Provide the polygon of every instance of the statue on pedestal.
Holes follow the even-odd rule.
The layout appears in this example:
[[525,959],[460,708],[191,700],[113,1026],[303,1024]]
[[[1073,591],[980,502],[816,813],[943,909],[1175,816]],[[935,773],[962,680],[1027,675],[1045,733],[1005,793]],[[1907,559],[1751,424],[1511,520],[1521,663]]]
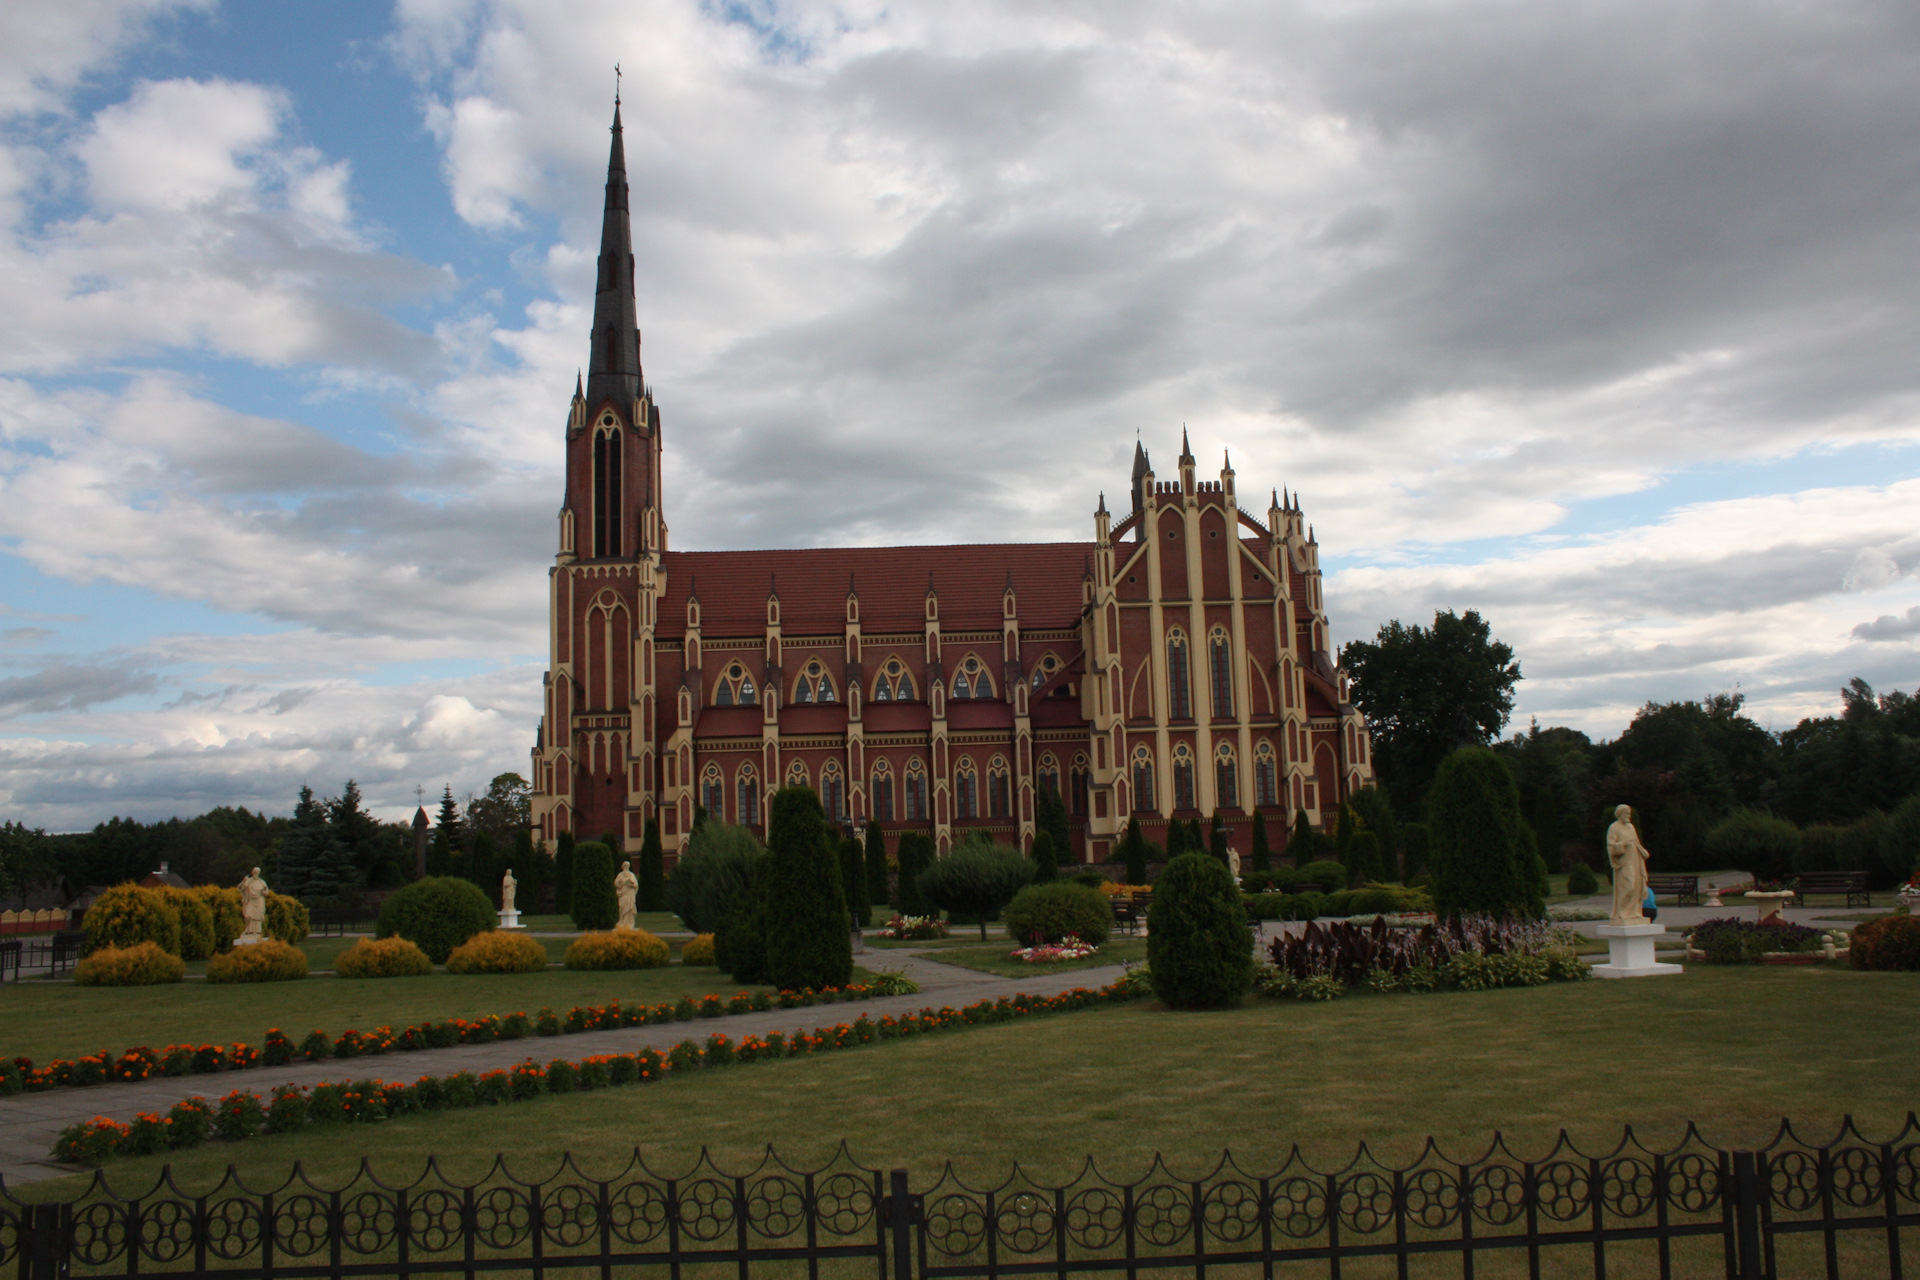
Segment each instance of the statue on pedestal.
[[1610,923],[1614,925],[1643,925],[1648,923],[1642,911],[1647,884],[1647,862],[1650,855],[1642,843],[1632,822],[1630,806],[1622,804],[1616,807],[1616,818],[1607,831],[1606,846],[1613,877],[1612,912]]
[[614,882],[618,903],[619,916],[616,928],[620,930],[632,930],[636,928],[635,918],[638,881],[631,869],[631,861],[623,861],[621,870]]
[[260,876],[260,868],[256,865],[238,886],[241,912],[244,925],[242,934],[235,941],[237,945],[248,945],[259,942],[263,936],[267,897],[269,891],[266,883]]
[[501,887],[501,913],[504,917],[517,914],[515,902],[517,889],[517,882],[510,868],[504,872]]

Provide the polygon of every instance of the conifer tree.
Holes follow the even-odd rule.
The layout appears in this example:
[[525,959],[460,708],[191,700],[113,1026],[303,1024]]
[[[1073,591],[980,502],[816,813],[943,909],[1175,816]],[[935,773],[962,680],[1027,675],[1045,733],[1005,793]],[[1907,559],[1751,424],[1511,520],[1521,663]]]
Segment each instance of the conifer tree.
[[772,798],[767,851],[755,880],[766,887],[761,931],[765,937],[769,977],[775,986],[786,989],[842,987],[851,974],[851,926],[827,822],[817,795],[810,787],[788,786],[777,791]]
[[1188,852],[1207,852],[1209,848],[1208,838],[1202,827],[1199,818],[1188,820]]
[[889,904],[888,865],[884,832],[878,823],[869,821],[867,828],[864,851],[865,873],[867,877],[869,907]]
[[1429,863],[1435,909],[1443,917],[1482,915],[1495,917],[1532,916],[1534,887],[1532,835],[1521,816],[1518,791],[1504,762],[1488,747],[1462,747],[1441,763],[1428,798],[1430,836]]
[[1052,835],[1047,829],[1040,829],[1035,835],[1030,855],[1035,867],[1032,883],[1041,884],[1052,882],[1058,878],[1058,862]]
[[648,912],[665,911],[664,868],[664,855],[657,819],[648,819],[645,825],[643,841],[637,868],[638,886],[638,910]]
[[1255,872],[1271,871],[1271,853],[1264,816],[1256,808],[1252,817],[1252,831],[1249,870]]
[[1070,826],[1065,806],[1057,789],[1046,779],[1040,787],[1036,805],[1036,826],[1038,830],[1047,832],[1051,837],[1056,864],[1075,861]]
[[1226,823],[1220,810],[1216,807],[1210,821],[1209,844],[1209,851],[1217,860],[1231,868],[1230,847],[1230,830]]
[[277,891],[314,903],[337,897],[344,889],[349,891],[356,885],[351,856],[334,835],[329,820],[329,802],[315,800],[310,786],[302,785],[290,828],[280,841],[276,873]]
[[1306,810],[1300,807],[1296,814],[1285,852],[1297,868],[1314,860],[1314,834]]
[[466,843],[464,827],[459,808],[453,799],[450,784],[445,786],[439,807],[428,855],[428,876],[442,876],[452,874],[456,857],[463,851]]
[[474,831],[464,870],[464,877],[481,890],[497,909],[499,905],[500,870],[496,863],[496,858],[491,835],[484,831]]
[[544,888],[548,881],[549,858],[534,848],[530,828],[520,828],[515,831],[511,867],[516,883],[516,908],[524,913],[538,913],[541,909]]
[[603,841],[578,842],[573,851],[571,915],[576,926],[584,930],[608,930],[617,923],[619,916],[617,895],[614,887],[615,869],[613,850]]
[[344,786],[341,795],[328,803],[328,819],[334,836],[343,846],[355,870],[355,880],[362,885],[372,883],[381,858],[378,822],[362,808],[362,796],[355,780],[349,777]]
[[1561,862],[1560,811],[1557,797],[1552,787],[1543,783],[1536,790],[1533,822],[1539,855],[1551,869]]
[[554,889],[553,911],[570,914],[572,905],[574,855],[576,848],[576,839],[571,831],[562,831],[557,838],[550,879]]
[[1148,884],[1149,867],[1148,863],[1149,851],[1143,828],[1137,817],[1129,821],[1127,832],[1122,844],[1122,852],[1125,864],[1127,883],[1137,885]]
[[918,877],[935,855],[931,839],[925,832],[909,831],[900,835],[897,852],[898,875],[897,879],[896,908],[902,916],[927,917],[936,913],[918,890]]
[[871,909],[868,897],[864,847],[859,840],[849,836],[840,839],[838,852],[841,882],[847,911],[853,927],[863,929],[871,925]]
[[1165,845],[1165,857],[1169,861],[1188,851],[1185,825],[1182,820],[1174,819],[1168,823]]

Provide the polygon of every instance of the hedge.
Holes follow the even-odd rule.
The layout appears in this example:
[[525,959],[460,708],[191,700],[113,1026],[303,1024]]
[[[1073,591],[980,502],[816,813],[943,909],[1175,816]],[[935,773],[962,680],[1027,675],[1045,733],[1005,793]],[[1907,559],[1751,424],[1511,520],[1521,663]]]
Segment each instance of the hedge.
[[396,936],[377,940],[361,938],[336,958],[334,968],[336,976],[344,978],[378,978],[420,976],[431,974],[433,966],[426,954],[415,943],[405,938]]
[[79,961],[74,972],[74,984],[82,986],[130,986],[155,985],[181,982],[184,976],[185,965],[182,959],[163,950],[155,942],[148,941],[125,947],[103,947]]
[[304,951],[274,938],[266,938],[256,944],[235,948],[208,961],[207,981],[211,983],[258,983],[305,979],[308,975],[308,961]]
[[582,935],[570,945],[564,957],[564,966],[570,970],[630,970],[663,967],[670,963],[670,952],[667,944],[649,931],[637,930],[595,932]]
[[522,932],[495,930],[479,934],[454,949],[447,958],[446,967],[450,974],[516,974],[543,971],[548,963],[547,951],[539,941]]

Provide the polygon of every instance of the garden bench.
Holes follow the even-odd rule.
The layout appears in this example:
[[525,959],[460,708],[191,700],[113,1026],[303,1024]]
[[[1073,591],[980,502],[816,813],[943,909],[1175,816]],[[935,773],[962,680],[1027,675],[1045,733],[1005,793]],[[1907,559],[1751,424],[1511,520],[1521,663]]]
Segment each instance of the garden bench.
[[309,912],[310,931],[317,936],[344,935],[350,929],[355,932],[370,931],[375,921],[375,917],[364,909],[356,908],[312,908]]
[[1678,905],[1701,905],[1698,875],[1648,875],[1647,887],[1656,897],[1667,896],[1675,898]]
[[1116,930],[1132,935],[1136,933],[1141,916],[1133,900],[1129,897],[1116,895],[1111,901],[1110,905],[1113,912]]
[[1804,872],[1797,877],[1796,890],[1802,900],[1815,893],[1840,895],[1844,893],[1848,907],[1856,906],[1871,907],[1871,899],[1867,871]]

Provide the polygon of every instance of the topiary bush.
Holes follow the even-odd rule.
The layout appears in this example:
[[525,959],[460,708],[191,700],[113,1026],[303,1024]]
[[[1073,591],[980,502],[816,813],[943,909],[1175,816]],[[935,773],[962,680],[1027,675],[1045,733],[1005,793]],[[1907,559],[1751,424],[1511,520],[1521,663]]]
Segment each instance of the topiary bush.
[[1864,923],[1851,936],[1849,958],[1854,968],[1864,970],[1920,971],[1920,917],[1908,916],[1884,917]]
[[601,841],[584,841],[576,844],[574,851],[573,886],[570,914],[576,926],[584,930],[611,930],[619,920],[618,897],[614,887],[615,869],[612,847]]
[[665,890],[667,907],[685,927],[697,934],[717,932],[738,903],[745,900],[765,849],[747,828],[710,820],[695,831],[667,881]]
[[1429,867],[1435,910],[1443,917],[1534,918],[1533,837],[1521,815],[1518,790],[1504,761],[1486,747],[1464,747],[1450,754],[1440,766],[1427,799],[1429,818]]
[[681,961],[684,966],[713,966],[715,962],[715,936],[711,933],[703,933],[695,936],[683,945],[681,951]]
[[1097,947],[1107,941],[1112,925],[1112,910],[1106,896],[1098,890],[1071,882],[1055,880],[1022,888],[1001,913],[1009,936],[1020,943],[1045,942],[1058,943],[1072,936]]
[[588,933],[575,940],[565,954],[563,962],[568,970],[631,970],[664,967],[670,963],[670,952],[667,944],[652,933],[637,929]]
[[764,936],[768,980],[782,989],[844,987],[851,976],[851,921],[842,891],[836,847],[816,793],[808,787],[783,787],[773,795],[766,856],[757,879],[762,901],[759,932]]
[[919,895],[934,906],[956,917],[963,915],[978,921],[981,940],[986,939],[986,922],[1005,907],[1021,889],[1029,885],[1034,869],[1031,860],[1012,847],[977,839],[958,844],[946,857],[937,859],[918,875]]
[[137,986],[181,982],[185,973],[185,965],[181,958],[165,951],[155,942],[147,941],[127,947],[104,946],[94,951],[76,964],[73,981],[79,986]]
[[206,960],[217,951],[214,914],[205,900],[190,890],[167,886],[154,888],[175,911],[179,922],[179,954],[183,960]]
[[230,949],[233,942],[244,930],[244,921],[241,911],[237,888],[210,884],[196,886],[188,892],[207,906],[211,916],[216,953]]
[[1332,860],[1310,860],[1304,864],[1291,868],[1280,868],[1274,873],[1278,887],[1285,891],[1295,891],[1294,886],[1305,884],[1318,884],[1322,893],[1330,893],[1347,888],[1346,869],[1340,862]]
[[396,936],[375,940],[361,938],[335,958],[335,976],[346,978],[382,978],[426,975],[432,973],[432,962],[420,947],[404,937]]
[[308,961],[304,951],[278,939],[268,938],[256,944],[237,948],[208,960],[207,980],[212,983],[252,983],[296,980],[308,977]]
[[295,897],[269,892],[267,899],[263,928],[266,937],[290,944],[298,944],[306,939],[310,931],[310,915],[307,907]]
[[408,885],[389,896],[382,905],[376,929],[377,938],[402,937],[414,942],[434,963],[444,964],[454,949],[475,936],[494,929],[497,917],[486,895],[468,881],[455,877],[429,877]]
[[110,888],[100,895],[84,915],[85,951],[89,953],[107,947],[125,949],[150,941],[167,953],[178,956],[180,952],[180,922],[177,912],[163,893],[128,882]]
[[1156,996],[1175,1008],[1210,1008],[1234,1002],[1251,987],[1254,971],[1253,942],[1238,889],[1226,867],[1209,855],[1190,852],[1172,860],[1156,883],[1149,913],[1148,964]]
[[1599,884],[1597,876],[1591,867],[1583,862],[1575,865],[1569,873],[1567,881],[1567,890],[1568,894],[1590,895],[1598,892]]
[[547,966],[547,952],[540,942],[522,932],[494,930],[478,934],[452,950],[446,961],[447,972],[454,974],[504,974],[538,972]]

